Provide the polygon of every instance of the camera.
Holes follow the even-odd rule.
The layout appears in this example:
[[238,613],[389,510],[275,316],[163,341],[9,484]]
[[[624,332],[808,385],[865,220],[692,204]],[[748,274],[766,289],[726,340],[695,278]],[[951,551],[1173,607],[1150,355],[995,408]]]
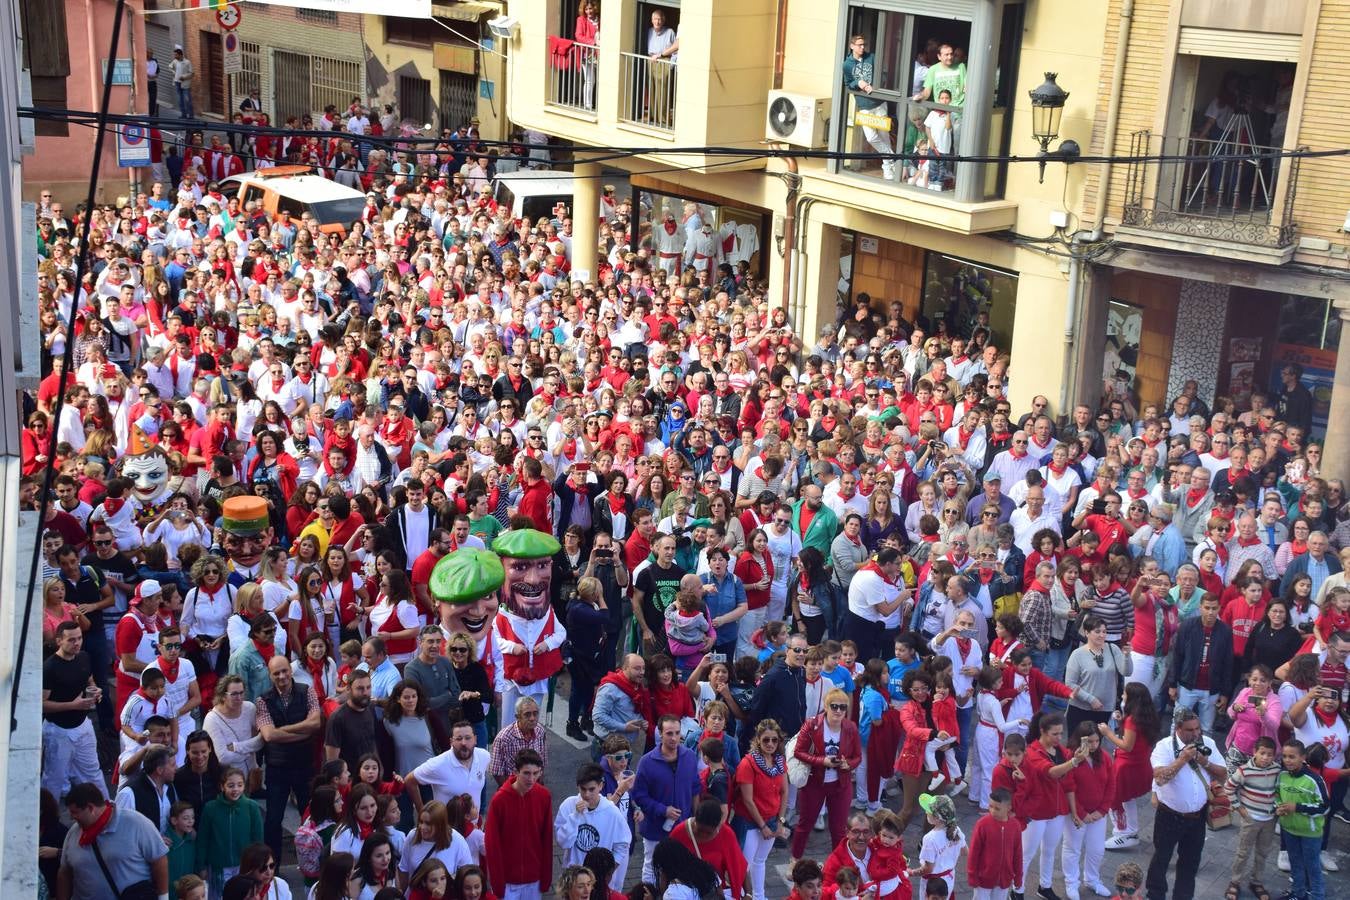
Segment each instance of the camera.
[[1212,751],[1206,743],[1201,739],[1197,739],[1192,745],[1200,756],[1208,758],[1212,753]]

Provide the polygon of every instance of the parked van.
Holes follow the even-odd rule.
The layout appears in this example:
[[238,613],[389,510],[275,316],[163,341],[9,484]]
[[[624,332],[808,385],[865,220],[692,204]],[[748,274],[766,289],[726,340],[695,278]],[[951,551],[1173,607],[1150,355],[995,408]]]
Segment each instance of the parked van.
[[311,166],[287,165],[249,172],[226,179],[222,184],[231,185],[242,207],[249,202],[258,202],[270,217],[281,211],[297,221],[307,211],[318,223],[324,233],[345,233],[350,224],[361,217],[367,199],[363,193],[316,174]]
[[[509,209],[513,219],[527,218],[535,222],[541,217],[552,217],[558,204],[562,202],[570,211],[573,207],[574,177],[571,173],[547,170],[521,170],[493,178],[493,196],[498,206]],[[614,185],[619,198],[626,197],[630,189],[627,179],[620,172],[606,172],[600,180],[605,184]]]

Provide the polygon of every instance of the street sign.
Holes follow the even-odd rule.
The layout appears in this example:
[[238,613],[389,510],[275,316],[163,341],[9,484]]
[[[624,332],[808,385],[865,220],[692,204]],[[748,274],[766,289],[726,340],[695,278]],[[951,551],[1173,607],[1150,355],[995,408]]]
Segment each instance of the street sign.
[[[114,65],[112,81],[112,86],[132,86],[134,73],[132,60],[128,58],[117,58]],[[100,62],[99,75],[106,78],[108,60],[104,57]]]
[[227,75],[236,74],[243,71],[242,56],[239,39],[234,31],[227,31],[222,40],[223,52],[223,73]]
[[117,155],[117,163],[119,167],[134,167],[151,165],[151,149],[148,129],[140,126],[129,125],[124,127],[118,132]]
[[217,8],[215,15],[216,20],[222,29],[229,31],[236,29],[242,21],[242,9],[237,5],[232,5]]

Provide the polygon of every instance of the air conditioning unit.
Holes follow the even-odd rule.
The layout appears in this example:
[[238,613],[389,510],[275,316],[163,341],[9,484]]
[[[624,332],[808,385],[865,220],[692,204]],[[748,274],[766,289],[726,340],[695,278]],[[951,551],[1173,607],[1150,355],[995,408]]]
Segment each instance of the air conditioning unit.
[[509,41],[514,37],[518,27],[518,22],[516,18],[509,16],[498,16],[487,23],[490,33],[500,40]]
[[819,98],[778,90],[770,90],[767,101],[766,141],[779,142],[809,149],[825,148],[827,141],[829,100],[825,98]]

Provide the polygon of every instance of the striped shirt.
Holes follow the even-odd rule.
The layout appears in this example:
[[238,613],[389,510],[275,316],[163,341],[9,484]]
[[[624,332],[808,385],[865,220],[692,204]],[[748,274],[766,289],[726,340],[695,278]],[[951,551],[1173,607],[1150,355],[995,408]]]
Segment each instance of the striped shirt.
[[1230,797],[1247,810],[1253,821],[1267,821],[1274,818],[1274,809],[1276,802],[1276,786],[1281,767],[1277,762],[1265,767],[1258,767],[1253,760],[1245,763],[1230,772],[1227,788]]

